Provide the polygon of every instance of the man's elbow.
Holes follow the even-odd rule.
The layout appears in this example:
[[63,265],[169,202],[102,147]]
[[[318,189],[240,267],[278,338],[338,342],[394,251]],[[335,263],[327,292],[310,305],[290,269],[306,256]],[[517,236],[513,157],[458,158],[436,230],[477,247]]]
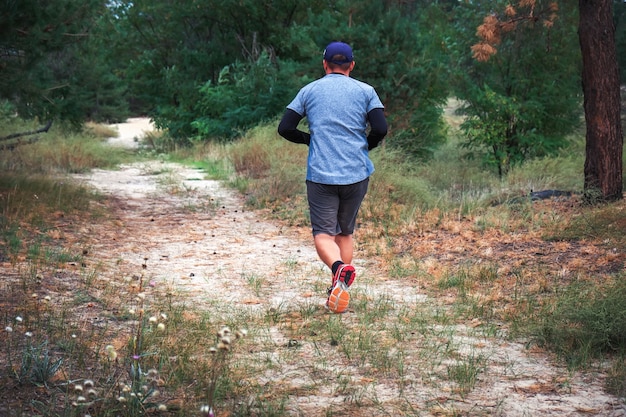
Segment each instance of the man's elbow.
[[289,135],[291,131],[292,133],[294,129],[290,127],[288,127],[283,123],[281,122],[278,126],[277,130],[278,134],[284,138],[287,138]]
[[388,132],[388,128],[386,124],[383,128],[383,126],[380,126],[376,128],[372,128],[372,130],[371,130],[373,134],[374,135],[382,140],[387,134]]

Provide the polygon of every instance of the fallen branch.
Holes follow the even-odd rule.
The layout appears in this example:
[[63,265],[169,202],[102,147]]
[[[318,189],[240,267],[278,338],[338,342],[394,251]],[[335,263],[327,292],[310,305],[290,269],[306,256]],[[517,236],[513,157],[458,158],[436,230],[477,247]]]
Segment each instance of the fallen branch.
[[45,126],[39,129],[32,131],[23,132],[19,133],[16,133],[3,137],[0,138],[0,141],[4,141],[20,137],[37,134],[40,133],[47,133],[50,128],[52,124],[52,120],[49,120]]

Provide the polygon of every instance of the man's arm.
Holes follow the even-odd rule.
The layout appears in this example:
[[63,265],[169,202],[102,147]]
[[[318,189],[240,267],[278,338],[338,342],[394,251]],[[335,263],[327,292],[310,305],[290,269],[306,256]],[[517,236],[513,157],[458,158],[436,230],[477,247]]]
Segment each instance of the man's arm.
[[386,135],[388,128],[386,119],[382,108],[376,108],[371,110],[368,114],[368,121],[370,125],[370,132],[367,138],[368,144],[368,150],[371,150],[377,147]]
[[303,117],[296,112],[290,109],[286,109],[278,127],[278,133],[286,139],[294,143],[310,145],[310,134],[297,129],[298,124]]

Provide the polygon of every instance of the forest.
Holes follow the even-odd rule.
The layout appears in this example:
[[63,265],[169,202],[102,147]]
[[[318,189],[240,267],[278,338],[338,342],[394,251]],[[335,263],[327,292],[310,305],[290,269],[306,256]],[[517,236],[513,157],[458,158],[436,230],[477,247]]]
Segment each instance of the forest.
[[[43,3],[29,0],[3,2],[0,20],[0,97],[5,114],[78,126],[87,121],[121,121],[131,115],[148,115],[170,138],[169,146],[183,146],[206,141],[230,141],[260,123],[276,118],[301,86],[322,75],[321,52],[328,42],[339,39],[353,45],[357,64],[353,76],[374,86],[384,102],[391,129],[387,144],[403,151],[409,160],[426,160],[447,138],[441,110],[450,97],[459,98],[466,120],[462,127],[469,156],[483,159],[485,166],[504,176],[511,167],[525,160],[550,155],[567,146],[569,135],[582,124],[584,111],[594,107],[585,99],[581,84],[596,92],[596,85],[581,80],[587,68],[597,68],[598,78],[613,98],[596,99],[619,117],[619,79],[626,80],[626,1],[585,2],[528,0],[511,3],[504,1],[359,1],[231,0],[173,2],[169,1],[61,0]],[[622,198],[621,161],[606,161],[606,154],[616,155],[623,145],[622,131],[610,133],[612,139],[589,136],[596,128],[588,124],[588,142],[594,150],[588,150],[585,188],[589,193],[597,189],[605,199]],[[606,49],[602,33],[604,24],[611,35]],[[610,50],[608,64],[600,59],[604,50]],[[601,29],[584,37],[585,27]],[[584,16],[600,19],[585,25]]]

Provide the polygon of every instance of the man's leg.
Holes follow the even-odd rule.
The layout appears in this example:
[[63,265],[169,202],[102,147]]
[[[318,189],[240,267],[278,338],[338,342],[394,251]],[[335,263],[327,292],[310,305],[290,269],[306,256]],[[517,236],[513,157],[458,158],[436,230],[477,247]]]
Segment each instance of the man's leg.
[[[307,181],[307,194],[308,198],[315,245],[317,253],[321,261],[331,269],[333,276],[332,284],[328,292],[327,306],[333,313],[342,313],[346,311],[349,304],[350,296],[347,289],[355,279],[355,269],[350,263],[353,257],[353,241],[351,232],[354,227],[356,212],[350,213],[350,210],[358,211],[358,205],[341,208],[340,188],[352,188],[348,187],[330,186],[318,184]],[[334,234],[345,228],[349,230],[349,234]],[[360,187],[359,191],[364,192],[366,188]]]
[[347,310],[350,299],[350,295],[347,290],[354,279],[355,274],[354,267],[347,262],[352,260],[352,242],[351,235],[339,235],[335,236],[321,233],[314,236],[315,246],[319,257],[333,272],[334,275],[332,285],[328,290],[328,296],[326,304],[327,308],[336,313],[343,313]]
[[344,235],[340,234],[340,235],[335,236],[335,241],[339,248],[340,252],[340,260],[347,264],[351,264],[353,257],[353,234],[348,235]]
[[341,255],[341,251],[340,247],[336,241],[336,238],[337,237],[322,233],[321,233],[314,236],[314,242],[317,253],[321,260],[330,268],[332,268],[333,263],[338,260],[342,260]]
[[333,236],[321,233],[316,235],[314,239],[315,246],[319,257],[330,269],[336,261],[341,261],[349,265],[352,261],[353,255],[353,240],[352,235],[341,235]]

